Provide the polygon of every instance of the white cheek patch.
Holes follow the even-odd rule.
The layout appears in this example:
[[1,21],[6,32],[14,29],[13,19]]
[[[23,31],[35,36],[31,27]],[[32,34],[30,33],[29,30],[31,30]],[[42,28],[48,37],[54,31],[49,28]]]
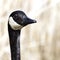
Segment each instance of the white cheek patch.
[[14,21],[12,17],[10,17],[9,20],[9,25],[10,25],[12,29],[16,30],[20,30],[23,26],[20,25]]

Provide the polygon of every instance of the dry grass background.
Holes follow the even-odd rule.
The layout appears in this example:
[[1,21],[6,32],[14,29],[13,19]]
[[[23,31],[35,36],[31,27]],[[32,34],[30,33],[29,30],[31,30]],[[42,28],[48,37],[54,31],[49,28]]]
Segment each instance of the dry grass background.
[[36,24],[32,24],[27,26],[22,29],[21,34],[21,39],[20,37],[21,45],[21,60],[60,60],[60,0],[0,0],[0,60],[11,60],[11,57],[9,44],[8,29],[7,27],[8,17],[11,12],[15,10],[23,10],[27,15],[33,19],[36,19],[37,21],[37,23]]

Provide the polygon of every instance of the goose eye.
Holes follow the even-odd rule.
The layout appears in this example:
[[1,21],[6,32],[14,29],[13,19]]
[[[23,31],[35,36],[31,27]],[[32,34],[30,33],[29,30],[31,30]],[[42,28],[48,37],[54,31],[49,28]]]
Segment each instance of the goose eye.
[[25,18],[25,16],[22,17]]

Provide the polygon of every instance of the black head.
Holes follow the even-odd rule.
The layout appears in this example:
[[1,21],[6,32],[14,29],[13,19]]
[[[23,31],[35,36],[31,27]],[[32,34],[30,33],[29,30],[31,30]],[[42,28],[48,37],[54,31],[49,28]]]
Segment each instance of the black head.
[[[36,23],[36,21],[35,20],[33,20],[27,17],[26,14],[23,11],[15,11],[11,13],[9,17],[9,23],[13,29],[13,27],[17,27],[18,28],[18,27],[23,27],[27,25],[32,23]],[[18,25],[16,26],[16,24]],[[14,26],[12,27],[12,25]],[[18,26],[19,24],[20,26]],[[17,27],[18,26],[18,27]]]

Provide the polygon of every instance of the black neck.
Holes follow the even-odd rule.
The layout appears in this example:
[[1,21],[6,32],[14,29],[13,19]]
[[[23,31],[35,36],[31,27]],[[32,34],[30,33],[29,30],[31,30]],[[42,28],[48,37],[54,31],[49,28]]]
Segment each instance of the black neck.
[[11,29],[10,25],[9,24],[8,22],[8,27],[9,37],[10,41],[9,39],[10,44],[11,54],[11,60],[20,60],[20,30],[15,30]]

